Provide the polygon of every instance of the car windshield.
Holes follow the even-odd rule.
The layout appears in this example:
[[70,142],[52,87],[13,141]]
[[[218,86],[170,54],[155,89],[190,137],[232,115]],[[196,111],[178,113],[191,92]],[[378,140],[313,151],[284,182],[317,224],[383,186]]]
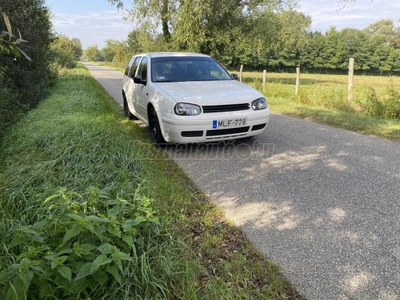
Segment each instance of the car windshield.
[[228,80],[232,80],[232,78],[226,70],[213,59],[210,57],[197,57],[184,56],[180,57],[160,57],[152,59],[151,68],[152,82],[171,82],[194,81],[207,81]]

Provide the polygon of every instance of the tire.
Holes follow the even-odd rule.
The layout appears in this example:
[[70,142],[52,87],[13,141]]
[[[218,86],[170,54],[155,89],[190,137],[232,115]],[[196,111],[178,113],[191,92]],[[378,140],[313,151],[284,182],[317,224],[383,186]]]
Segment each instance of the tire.
[[153,143],[159,146],[167,144],[163,137],[162,134],[159,123],[157,115],[154,109],[149,110],[149,125],[148,127],[150,136],[152,143]]
[[124,113],[125,117],[129,118],[129,120],[137,120],[138,118],[130,112],[129,107],[127,103],[127,101],[124,95],[123,96],[123,105]]

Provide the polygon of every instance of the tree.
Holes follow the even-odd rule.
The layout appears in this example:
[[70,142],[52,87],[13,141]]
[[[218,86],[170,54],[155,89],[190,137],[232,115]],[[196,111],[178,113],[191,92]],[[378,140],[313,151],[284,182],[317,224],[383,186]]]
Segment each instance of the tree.
[[123,67],[126,67],[127,62],[129,61],[134,52],[130,51],[128,47],[128,43],[125,41],[107,40],[106,43],[105,47],[101,49],[101,54],[105,61],[111,62],[115,65]]
[[54,43],[60,46],[61,48],[66,49],[72,54],[75,60],[79,60],[82,55],[83,52],[81,43],[79,39],[75,38],[69,38],[68,36],[62,35],[58,35],[55,40]]
[[269,41],[269,43],[273,43],[274,47],[269,47],[268,61],[264,62],[264,66],[266,64],[281,68],[289,67],[292,69],[301,64],[301,52],[305,47],[309,38],[307,30],[311,24],[311,18],[306,16],[303,14],[290,9],[282,12],[276,15],[276,21],[278,25],[276,29],[277,33],[274,37],[274,40]]
[[97,45],[94,45],[87,48],[83,51],[83,55],[85,59],[87,59],[91,61],[100,61],[104,60],[104,59]]
[[[272,48],[276,49],[280,45],[279,30],[283,28],[286,17],[279,18],[277,14],[291,7],[292,0],[285,0],[281,1],[275,0],[222,0],[218,1],[212,0],[133,0],[133,7],[130,11],[132,19],[140,25],[136,31],[136,40],[140,37],[149,37],[146,41],[153,41],[153,47],[146,46],[146,49],[186,51],[200,52],[211,55],[231,65],[235,65],[242,61],[259,63],[267,61],[264,58]],[[308,18],[304,17],[299,24],[294,25],[296,29],[305,30],[304,26],[309,26]],[[106,0],[120,7],[122,6],[122,0]],[[161,35],[157,32],[161,25]],[[299,15],[293,11],[292,15]],[[304,24],[303,20],[308,20]]]
[[[0,137],[5,128],[15,121],[19,113],[36,106],[47,94],[49,87],[54,81],[56,73],[51,64],[51,59],[50,46],[54,38],[52,31],[52,25],[50,19],[50,13],[43,0],[1,0],[2,12],[2,16],[0,19],[1,44],[0,53],[0,64],[3,74],[8,75],[0,77]],[[32,60],[24,59],[15,59],[15,54],[10,46],[13,43],[21,49],[22,43],[20,32],[24,33],[23,34],[24,39],[30,42],[24,46],[23,52]],[[4,19],[4,12],[8,17]],[[19,38],[20,42],[16,43]]]
[[25,59],[19,59],[15,61],[13,57],[5,56],[0,56],[0,64],[6,68],[8,81],[1,83],[17,91],[21,94],[21,102],[33,107],[46,95],[49,86],[55,78],[55,72],[51,67],[51,59],[50,46],[54,38],[50,17],[50,13],[43,0],[33,0],[29,1],[21,0],[2,0],[3,10],[13,22],[13,27],[24,33],[24,39],[29,40],[29,45],[24,47],[24,52],[31,58],[31,62]]
[[70,39],[70,38],[64,35],[58,35],[52,44],[51,47],[54,56],[53,60],[58,67],[67,68],[72,68],[76,66],[76,62],[79,60],[82,55],[81,43],[79,39],[75,38]]
[[[179,4],[179,0],[133,0],[133,5],[134,9],[130,10],[131,18],[143,25],[149,26],[150,23],[156,28],[161,25],[163,36],[166,42],[170,41],[171,35],[171,29],[174,15],[178,8]],[[106,0],[112,4],[117,5],[117,7],[122,8],[123,4],[122,0]]]
[[112,62],[116,53],[122,49],[122,48],[126,48],[126,43],[110,39],[108,40],[106,40],[106,44],[105,47],[102,48],[101,53],[101,54],[105,61]]
[[378,37],[384,41],[386,43],[392,43],[398,38],[393,21],[389,19],[390,20],[381,20],[374,23],[365,28],[364,31],[367,34],[374,37]]

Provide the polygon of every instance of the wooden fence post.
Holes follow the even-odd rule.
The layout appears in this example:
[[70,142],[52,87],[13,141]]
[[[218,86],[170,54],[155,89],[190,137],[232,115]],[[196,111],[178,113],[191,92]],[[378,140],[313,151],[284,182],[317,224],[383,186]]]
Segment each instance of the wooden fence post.
[[267,78],[267,71],[265,70],[263,70],[263,78],[262,87],[264,93],[265,89]]
[[354,58],[350,58],[349,61],[349,70],[348,87],[348,101],[352,101],[353,99],[353,85],[354,67]]
[[239,79],[240,77],[240,82],[242,82],[242,75],[243,69],[243,65],[241,65],[240,68]]
[[300,81],[300,67],[296,67],[296,82],[295,95],[299,94],[298,93]]

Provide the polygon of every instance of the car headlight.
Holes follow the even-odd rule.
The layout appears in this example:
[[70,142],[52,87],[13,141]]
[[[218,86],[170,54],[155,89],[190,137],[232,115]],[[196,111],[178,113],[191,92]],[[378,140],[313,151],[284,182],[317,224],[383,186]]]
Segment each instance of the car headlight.
[[201,112],[201,110],[200,106],[194,104],[184,103],[177,103],[174,108],[175,113],[178,115],[184,116],[195,115],[199,115]]
[[263,98],[259,98],[253,101],[252,100],[251,106],[253,110],[260,110],[265,109],[267,108],[267,104],[266,99],[262,97]]

